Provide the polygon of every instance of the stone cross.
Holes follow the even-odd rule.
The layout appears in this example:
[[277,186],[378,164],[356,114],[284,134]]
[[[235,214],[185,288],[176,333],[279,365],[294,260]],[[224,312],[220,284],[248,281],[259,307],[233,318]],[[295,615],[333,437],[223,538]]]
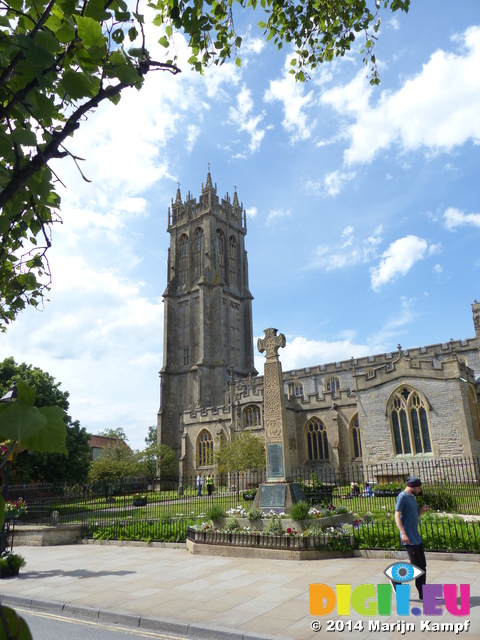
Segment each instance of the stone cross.
[[290,470],[287,433],[285,399],[283,387],[283,377],[281,365],[278,355],[278,350],[285,347],[286,342],[284,334],[277,335],[277,329],[269,328],[264,331],[266,337],[257,341],[257,347],[260,353],[266,352],[266,359],[264,367],[264,416],[267,459],[267,482],[284,482],[289,481]]

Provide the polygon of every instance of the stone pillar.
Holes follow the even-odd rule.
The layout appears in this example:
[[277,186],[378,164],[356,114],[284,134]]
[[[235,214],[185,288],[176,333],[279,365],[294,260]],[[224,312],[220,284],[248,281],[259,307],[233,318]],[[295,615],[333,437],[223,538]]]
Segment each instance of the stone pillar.
[[258,340],[257,346],[260,353],[266,352],[266,359],[264,367],[264,410],[267,463],[267,482],[290,482],[290,466],[286,424],[286,415],[282,368],[278,355],[279,348],[284,348],[286,343],[284,334],[277,335],[277,329],[269,328],[264,331],[266,338]]

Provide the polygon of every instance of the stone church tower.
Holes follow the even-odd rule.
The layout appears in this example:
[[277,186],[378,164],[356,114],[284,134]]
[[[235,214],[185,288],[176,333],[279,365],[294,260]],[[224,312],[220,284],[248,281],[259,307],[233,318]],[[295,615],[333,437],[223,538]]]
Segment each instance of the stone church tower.
[[161,383],[161,399],[158,417],[158,442],[176,448],[182,463],[183,413],[224,405],[228,383],[257,374],[254,365],[252,325],[252,296],[249,290],[247,255],[245,250],[246,216],[235,191],[232,202],[228,195],[220,201],[209,172],[198,201],[189,194],[183,203],[179,187],[168,213],[168,231],[170,235],[170,246],[168,254],[167,286],[164,295],[164,362],[160,373]]

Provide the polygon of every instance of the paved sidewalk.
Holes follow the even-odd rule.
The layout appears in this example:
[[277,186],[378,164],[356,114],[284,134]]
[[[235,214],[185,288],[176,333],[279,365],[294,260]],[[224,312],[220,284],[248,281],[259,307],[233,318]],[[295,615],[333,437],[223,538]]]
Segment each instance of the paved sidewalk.
[[[387,583],[383,570],[394,560],[373,558],[356,558],[307,561],[297,561],[194,556],[185,550],[172,548],[82,544],[62,547],[19,547],[15,550],[25,556],[27,564],[18,577],[0,581],[1,602],[51,610],[57,613],[89,615],[100,619],[149,628],[163,629],[181,635],[223,640],[246,640],[287,638],[293,640],[323,640],[340,636],[338,631],[328,634],[326,619],[320,618],[322,629],[318,632],[312,631],[312,623],[317,619],[309,614],[309,583],[324,583],[334,588],[336,584]],[[454,631],[421,631],[421,621],[427,619],[435,623],[464,622],[466,618],[457,618],[446,612],[441,616],[375,617],[380,623],[413,622],[416,630],[402,632],[401,628],[369,630],[369,619],[352,612],[351,621],[363,621],[364,631],[344,631],[339,638],[384,640],[405,637],[417,640],[436,640],[468,635],[472,638],[480,638],[480,562],[428,559],[428,582],[439,583],[471,584],[470,629],[455,636]],[[339,620],[335,610],[327,619]]]

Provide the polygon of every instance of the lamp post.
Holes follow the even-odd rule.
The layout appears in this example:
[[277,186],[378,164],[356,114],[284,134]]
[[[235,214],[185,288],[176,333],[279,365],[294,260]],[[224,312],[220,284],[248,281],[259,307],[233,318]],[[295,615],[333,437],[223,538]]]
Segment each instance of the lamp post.
[[[9,478],[10,455],[8,455],[4,468],[4,480],[2,492],[2,496],[5,502],[8,498]],[[17,388],[14,383],[0,400],[0,403],[10,403],[15,401],[17,397]],[[7,540],[5,524],[5,519],[0,532],[0,553],[2,553],[6,550],[7,544]]]

